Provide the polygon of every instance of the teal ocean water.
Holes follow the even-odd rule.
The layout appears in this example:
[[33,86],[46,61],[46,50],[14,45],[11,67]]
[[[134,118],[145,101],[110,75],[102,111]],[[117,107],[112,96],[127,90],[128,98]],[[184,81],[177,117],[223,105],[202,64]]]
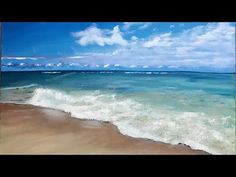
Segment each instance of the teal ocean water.
[[121,133],[130,136],[151,139],[157,141],[174,144],[183,143],[188,145],[195,149],[200,149],[215,154],[235,154],[235,74],[223,74],[205,73],[183,72],[117,72],[107,71],[91,72],[85,71],[81,72],[67,71],[59,71],[55,72],[6,72],[2,73],[1,89],[1,102],[9,102],[14,103],[29,104],[62,110],[69,113],[76,118],[101,120],[102,121],[109,121],[118,127]]

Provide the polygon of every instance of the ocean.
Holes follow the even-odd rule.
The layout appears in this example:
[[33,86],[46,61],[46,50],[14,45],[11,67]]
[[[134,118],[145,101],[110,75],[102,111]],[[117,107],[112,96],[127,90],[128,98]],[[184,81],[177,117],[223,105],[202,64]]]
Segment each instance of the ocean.
[[175,144],[183,143],[190,146],[194,149],[204,150],[210,153],[217,154],[235,154],[235,74],[197,73],[199,72],[171,72],[107,71],[37,71],[33,72],[1,72],[1,103],[8,103],[28,104],[61,110],[70,113],[72,117],[83,119],[91,119],[103,121],[108,121],[117,126],[121,133],[133,137],[145,138],[166,143]]

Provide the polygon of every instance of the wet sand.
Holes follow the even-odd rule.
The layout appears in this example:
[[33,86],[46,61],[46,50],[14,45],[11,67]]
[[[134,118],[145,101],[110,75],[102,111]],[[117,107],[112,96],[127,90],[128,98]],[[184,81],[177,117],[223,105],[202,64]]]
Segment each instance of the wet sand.
[[117,127],[108,122],[93,121],[73,118],[67,113],[61,111],[29,105],[6,104],[0,103],[0,154],[181,154],[179,155],[186,154],[209,154],[207,152],[192,149],[188,146],[182,144],[176,145],[172,145],[145,139],[138,138],[134,138],[121,134],[117,128]]

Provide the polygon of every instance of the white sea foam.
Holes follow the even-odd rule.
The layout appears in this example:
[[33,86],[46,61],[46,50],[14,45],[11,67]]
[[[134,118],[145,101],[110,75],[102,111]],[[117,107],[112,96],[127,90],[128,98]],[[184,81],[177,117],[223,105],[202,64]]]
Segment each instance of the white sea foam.
[[166,72],[161,72],[158,74],[165,75],[169,73]]
[[[76,72],[72,72],[68,73],[62,74],[52,78],[46,80],[48,81],[52,81],[64,78],[68,76],[76,74]],[[53,74],[55,74],[54,72]]]
[[143,71],[127,71],[123,73],[128,74],[154,74],[152,72],[148,71],[149,72]]
[[102,71],[98,73],[105,74],[103,73],[110,74],[114,72],[109,71]]
[[51,71],[53,72],[48,71],[46,72],[41,72],[44,74],[57,74],[62,72],[56,71]]
[[1,88],[0,90],[9,90],[22,89],[33,87],[37,86],[37,84],[28,84],[30,85],[19,86],[13,87],[9,87]]
[[62,110],[69,113],[75,118],[92,119],[104,121],[109,121],[118,127],[121,133],[134,137],[146,138],[173,144],[183,143],[191,146],[192,148],[205,150],[211,153],[218,154],[225,154],[223,153],[231,154],[235,153],[235,147],[234,143],[235,139],[234,131],[234,127],[228,128],[220,128],[223,126],[219,126],[224,119],[228,119],[230,117],[225,117],[221,119],[214,117],[208,116],[200,112],[180,112],[164,108],[152,107],[145,103],[138,101],[133,98],[122,97],[113,93],[105,93],[98,91],[87,91],[65,92],[49,89],[37,88],[34,92],[33,96],[27,103],[39,106],[47,107]]

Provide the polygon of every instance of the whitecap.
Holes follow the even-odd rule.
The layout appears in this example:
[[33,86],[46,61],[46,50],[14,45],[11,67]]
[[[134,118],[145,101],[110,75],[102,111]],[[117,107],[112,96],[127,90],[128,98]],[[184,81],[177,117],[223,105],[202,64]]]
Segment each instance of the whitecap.
[[134,98],[122,97],[113,93],[97,91],[83,91],[65,92],[57,90],[38,88],[34,92],[33,97],[27,101],[27,103],[40,106],[57,109],[70,113],[73,117],[77,118],[97,120],[110,122],[117,126],[121,133],[129,136],[141,138],[146,138],[167,143],[174,144],[183,143],[191,146],[192,148],[204,150],[211,153],[218,154],[231,154],[235,153],[234,144],[235,137],[234,132],[234,127],[225,128],[219,128],[219,124],[221,124],[221,118],[210,116],[201,112],[192,112],[171,110],[163,107],[153,107],[144,102],[140,102]]
[[19,86],[13,87],[9,87],[1,88],[0,90],[9,90],[22,89],[33,87],[37,86],[37,84],[28,84],[30,85]]

